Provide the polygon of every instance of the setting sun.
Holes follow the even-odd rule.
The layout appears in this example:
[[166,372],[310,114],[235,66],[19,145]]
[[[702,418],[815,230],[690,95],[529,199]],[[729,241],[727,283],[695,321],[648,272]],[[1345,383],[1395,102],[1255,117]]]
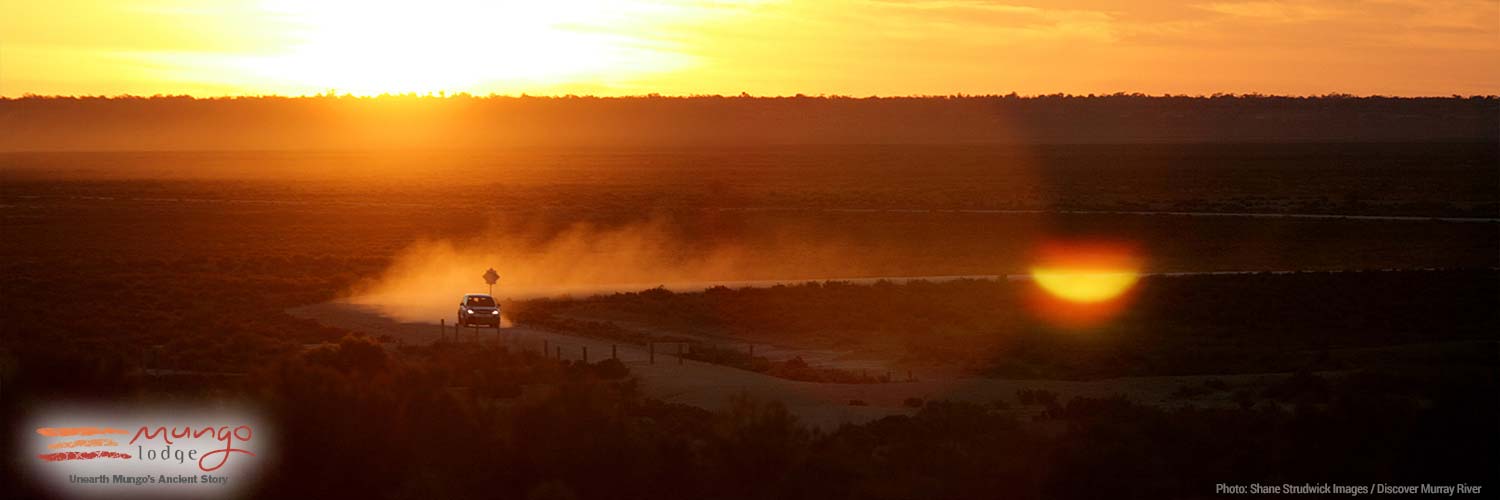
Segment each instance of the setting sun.
[[[747,94],[930,95],[1008,93],[1178,93],[1251,92],[1307,95],[1335,92],[1394,95],[1493,94],[1499,81],[1494,3],[1376,2],[1356,7],[1329,0],[1293,5],[1254,1],[1212,2],[998,2],[843,0],[561,0],[546,2],[455,0],[292,1],[288,0],[136,0],[128,2],[0,0],[0,61],[0,95],[282,95],[416,93],[635,95]],[[1348,40],[1330,44],[1329,33],[1344,33]]]
[[398,2],[269,2],[264,6],[284,21],[291,43],[285,52],[267,56],[240,58],[232,63],[266,79],[301,86],[323,86],[340,93],[423,92],[476,89],[495,82],[542,84],[627,75],[670,69],[682,60],[633,35],[632,30],[644,29],[641,23],[671,17],[676,11],[670,7],[632,2],[579,1],[551,2],[483,2],[468,0],[442,0],[415,5]]

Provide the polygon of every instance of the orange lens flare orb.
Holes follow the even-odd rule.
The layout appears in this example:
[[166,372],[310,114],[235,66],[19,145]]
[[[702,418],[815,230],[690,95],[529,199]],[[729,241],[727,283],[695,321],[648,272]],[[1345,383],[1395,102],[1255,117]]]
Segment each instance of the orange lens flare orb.
[[1127,295],[1140,279],[1141,259],[1132,245],[1117,243],[1081,242],[1052,242],[1040,248],[1030,269],[1030,278],[1038,292],[1033,301],[1033,311],[1049,321],[1064,326],[1092,326],[1116,315],[1124,306]]
[[1132,287],[1138,280],[1138,275],[1135,271],[1117,270],[1097,270],[1045,267],[1032,267],[1031,274],[1033,281],[1044,290],[1052,295],[1065,300],[1080,303],[1096,303],[1110,300],[1118,297]]

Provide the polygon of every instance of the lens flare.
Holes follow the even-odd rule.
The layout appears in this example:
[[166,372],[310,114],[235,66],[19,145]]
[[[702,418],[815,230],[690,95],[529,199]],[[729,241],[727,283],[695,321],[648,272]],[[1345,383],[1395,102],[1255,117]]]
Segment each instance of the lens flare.
[[1098,270],[1043,267],[1033,267],[1031,271],[1032,279],[1043,289],[1054,296],[1077,303],[1096,303],[1110,300],[1118,297],[1132,287],[1138,280],[1138,274],[1132,270]]
[[1039,248],[1030,270],[1030,281],[1035,285],[1031,303],[1033,313],[1053,324],[1069,327],[1091,327],[1102,323],[1122,311],[1126,304],[1128,295],[1140,279],[1141,259],[1132,245],[1117,243],[1079,242],[1051,242]]

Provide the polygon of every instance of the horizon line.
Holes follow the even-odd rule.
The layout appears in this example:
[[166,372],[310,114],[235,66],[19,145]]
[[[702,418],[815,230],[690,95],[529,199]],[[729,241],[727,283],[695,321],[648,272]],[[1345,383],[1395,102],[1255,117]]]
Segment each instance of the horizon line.
[[27,92],[19,95],[0,95],[0,100],[57,99],[105,99],[109,100],[152,99],[228,100],[241,99],[353,99],[357,100],[391,98],[416,99],[642,99],[836,99],[863,100],[896,99],[996,99],[1089,98],[1173,98],[1204,99],[1227,98],[1277,99],[1500,99],[1500,94],[1399,95],[1332,93],[1316,94],[1276,94],[1217,92],[1209,94],[1189,94],[1126,92],[1077,94],[1062,92],[1046,94],[1020,94],[1016,92],[980,94],[961,93],[943,94],[874,95],[860,96],[845,94],[797,94],[756,95],[743,92],[736,94],[664,94],[656,93],[613,95],[581,94],[518,94],[455,92],[443,91],[367,94],[341,93],[331,90],[325,93],[292,95],[278,94],[236,94],[204,95],[159,93],[150,95],[125,93],[121,94],[40,94]]

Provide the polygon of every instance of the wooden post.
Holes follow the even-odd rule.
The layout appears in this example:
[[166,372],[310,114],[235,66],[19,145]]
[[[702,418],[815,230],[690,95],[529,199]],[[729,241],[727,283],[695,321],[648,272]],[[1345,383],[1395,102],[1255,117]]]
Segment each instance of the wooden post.
[[446,326],[445,319],[440,318],[440,337],[439,342],[443,341],[445,337],[446,330]]
[[611,346],[611,359],[618,359],[617,352],[617,345],[613,344]]
[[587,346],[582,346],[581,350],[582,356],[582,360],[584,364],[588,364],[588,350]]
[[648,364],[654,364],[654,342],[648,342]]

